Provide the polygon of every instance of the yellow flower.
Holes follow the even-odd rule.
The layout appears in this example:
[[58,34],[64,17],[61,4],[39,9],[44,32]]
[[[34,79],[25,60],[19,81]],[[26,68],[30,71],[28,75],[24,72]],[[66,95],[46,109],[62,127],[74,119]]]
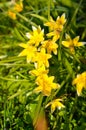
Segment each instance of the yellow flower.
[[55,41],[48,39],[50,40],[45,40],[42,45],[43,48],[47,49],[47,53],[51,54],[52,51],[55,55],[57,54],[57,50],[58,46],[55,42]]
[[55,30],[56,28],[56,22],[52,19],[54,18],[50,17],[50,21],[44,24],[45,26],[49,26],[51,30]]
[[40,51],[39,53],[38,51],[33,59],[33,62],[36,62],[38,67],[38,68],[42,66],[43,65],[47,67],[49,67],[49,64],[48,59],[50,59],[52,57],[49,53],[48,55],[43,47]]
[[51,112],[53,113],[57,107],[59,109],[66,107],[61,103],[62,99],[56,99],[52,101],[47,104],[46,106],[47,108],[50,104],[51,106]]
[[22,2],[18,3],[20,4],[14,3],[13,7],[10,7],[12,8],[8,10],[8,16],[14,20],[16,19],[16,14],[17,12],[21,12],[23,9],[23,3]]
[[73,39],[71,39],[71,38],[67,33],[66,36],[66,41],[62,41],[62,45],[63,45],[68,48],[70,48],[71,52],[74,52],[74,47],[78,47],[83,45],[83,42],[78,42],[79,40],[79,36],[78,36]]
[[50,22],[45,23],[45,26],[49,26],[51,30],[57,30],[62,31],[63,28],[63,24],[64,25],[66,21],[65,16],[65,14],[62,14],[61,18],[60,16],[58,16],[55,22],[51,16],[50,21]]
[[72,84],[75,85],[76,85],[77,92],[78,96],[80,96],[83,89],[84,87],[86,90],[86,72],[82,72],[84,73],[77,75],[77,77],[73,80]]
[[55,40],[55,41],[59,39],[60,38],[60,34],[63,29],[63,27],[66,21],[65,16],[65,14],[62,14],[61,18],[59,15],[56,20],[55,22],[51,16],[50,22],[45,23],[45,26],[49,26],[51,30],[51,32],[46,35],[50,37],[53,36],[53,40]]
[[48,77],[48,75],[47,74],[43,74],[43,75],[37,77],[36,82],[38,86],[34,91],[37,92],[42,92],[45,96],[49,96],[51,94],[51,90],[54,89],[56,89],[60,86],[58,84],[54,83],[53,84],[54,76]]
[[57,23],[59,27],[58,26],[58,30],[62,31],[63,27],[63,25],[64,25],[66,21],[65,17],[65,13],[63,13],[61,17],[59,16],[57,17],[56,22]]
[[60,32],[56,30],[47,34],[48,37],[52,37],[53,36],[52,40],[55,41],[57,41],[60,37]]
[[30,40],[28,42],[29,44],[37,46],[44,40],[44,36],[43,38],[44,34],[44,30],[43,29],[42,31],[40,26],[37,28],[36,29],[33,25],[32,27],[33,31],[32,33],[27,33],[26,35]]
[[41,66],[41,67],[30,71],[29,73],[36,76],[40,76],[44,74],[47,74],[48,72],[48,70],[46,70],[44,65]]
[[8,15],[11,19],[16,20],[16,13],[13,12],[9,10],[8,13]]
[[27,62],[31,62],[33,58],[34,56],[35,58],[35,54],[37,50],[35,47],[28,44],[25,44],[23,43],[19,45],[24,48],[26,48],[18,55],[21,56],[27,56]]
[[23,3],[21,2],[19,3],[15,3],[13,10],[17,12],[21,12],[23,9]]

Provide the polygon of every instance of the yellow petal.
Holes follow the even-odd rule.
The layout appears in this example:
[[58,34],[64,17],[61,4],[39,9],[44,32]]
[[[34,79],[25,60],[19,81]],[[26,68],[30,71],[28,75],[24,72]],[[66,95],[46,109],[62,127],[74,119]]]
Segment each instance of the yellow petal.
[[71,38],[66,32],[65,38],[66,36],[66,40],[69,40],[67,41],[71,40]]
[[27,57],[27,63],[30,63],[32,59],[32,56],[28,54]]
[[25,49],[18,55],[21,56],[26,56],[27,54],[27,49]]
[[83,42],[78,42],[73,46],[83,46]]
[[73,41],[75,43],[77,43],[79,40],[79,36],[78,36],[74,38]]
[[54,112],[55,108],[56,108],[60,109],[66,107],[61,103],[62,99],[56,99],[52,101],[51,104],[51,111]]
[[51,106],[51,112],[52,114],[55,110],[55,105],[53,103]]
[[52,17],[50,17],[50,21],[45,23],[44,25],[47,26],[51,27],[53,30],[53,27],[55,23],[55,22]]
[[80,96],[83,88],[83,85],[84,84],[81,83],[77,84],[77,88],[76,86],[77,91],[77,95]]
[[39,76],[43,74],[47,74],[48,72],[48,70],[46,70],[44,65],[39,68],[35,69],[31,71],[30,70],[30,74],[37,76]]
[[50,89],[46,87],[43,91],[43,94],[46,96],[50,96],[51,92],[51,87]]
[[22,43],[18,45],[22,47],[24,48],[27,48],[28,46],[28,44]]
[[82,72],[84,73],[77,75],[77,77],[73,80],[72,84],[74,85],[75,83],[76,87],[78,96],[80,96],[83,88],[86,88],[86,72]]
[[39,87],[35,88],[34,92],[41,92],[42,90],[42,86],[37,86]]
[[53,40],[56,41],[60,38],[60,34],[59,33],[56,33],[55,35],[54,33]]
[[70,42],[68,41],[62,41],[62,45],[66,47],[70,47]]
[[54,35],[56,33],[53,32],[51,32],[46,35],[49,37],[50,37]]
[[23,3],[21,1],[18,5],[17,2],[14,7],[14,10],[18,12],[21,12],[23,9]]
[[56,56],[57,54],[57,50],[54,50],[53,52]]
[[61,17],[61,18],[63,25],[66,21],[65,17],[65,13],[63,13]]
[[9,10],[8,13],[8,15],[11,19],[16,20],[16,13],[13,12]]

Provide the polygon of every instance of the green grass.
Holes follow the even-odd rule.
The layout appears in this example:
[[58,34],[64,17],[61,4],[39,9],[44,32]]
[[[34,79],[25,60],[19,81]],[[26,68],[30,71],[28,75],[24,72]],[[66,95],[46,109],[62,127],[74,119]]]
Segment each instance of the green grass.
[[[86,90],[83,89],[82,96],[78,97],[74,86],[72,86],[72,81],[75,76],[80,73],[86,71],[86,44],[82,47],[76,49],[76,53],[74,56],[62,46],[61,45],[58,51],[58,55],[53,55],[50,61],[49,74],[55,76],[55,82],[58,82],[61,86],[61,88],[49,97],[42,97],[42,99],[40,102],[40,94],[34,94],[33,91],[36,86],[35,81],[35,77],[30,75],[28,72],[34,68],[34,64],[28,64],[26,61],[26,57],[17,57],[22,50],[19,46],[20,43],[26,43],[28,40],[25,34],[32,31],[32,26],[36,26],[40,25],[41,27],[45,29],[45,35],[48,31],[48,28],[44,26],[44,23],[50,19],[50,15],[55,20],[59,14],[66,13],[67,22],[62,33],[62,35],[59,41],[59,45],[65,38],[65,33],[70,34],[72,38],[79,35],[81,41],[86,41],[86,15],[85,10],[86,4],[85,0],[65,0],[54,0],[56,1],[50,0],[49,1],[43,0],[33,0],[35,1],[27,0],[23,1],[24,7],[23,11],[17,14],[17,19],[13,20],[7,16],[7,11],[10,7],[9,5],[10,1],[5,0],[1,0],[0,5],[0,130],[34,130],[33,123],[35,119],[35,114],[40,112],[42,108],[45,113],[48,123],[49,130],[86,130]],[[54,113],[51,113],[50,107],[45,109],[46,104],[53,98],[63,98],[63,104],[65,105],[65,109],[60,110],[56,109]],[[39,107],[35,112],[35,108]]]

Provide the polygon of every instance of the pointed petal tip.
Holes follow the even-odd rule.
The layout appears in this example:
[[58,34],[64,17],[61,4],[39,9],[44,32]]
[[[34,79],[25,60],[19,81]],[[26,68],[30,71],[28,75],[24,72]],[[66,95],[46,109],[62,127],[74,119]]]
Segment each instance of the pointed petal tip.
[[34,26],[32,26],[32,29],[33,31],[36,30],[38,29]]
[[30,39],[31,35],[30,33],[26,33],[26,37]]

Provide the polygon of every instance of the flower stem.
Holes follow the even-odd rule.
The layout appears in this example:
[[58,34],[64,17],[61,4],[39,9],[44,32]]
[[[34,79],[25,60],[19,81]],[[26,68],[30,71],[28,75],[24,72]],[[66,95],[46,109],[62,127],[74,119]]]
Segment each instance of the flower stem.
[[50,10],[51,0],[48,0],[48,20],[50,20]]
[[41,106],[43,98],[43,96],[44,95],[40,94],[39,101],[36,107],[35,116],[35,117],[33,121],[33,125],[35,126],[37,122],[38,117],[41,110]]
[[4,130],[6,129],[6,95],[3,97],[5,97],[4,102]]

